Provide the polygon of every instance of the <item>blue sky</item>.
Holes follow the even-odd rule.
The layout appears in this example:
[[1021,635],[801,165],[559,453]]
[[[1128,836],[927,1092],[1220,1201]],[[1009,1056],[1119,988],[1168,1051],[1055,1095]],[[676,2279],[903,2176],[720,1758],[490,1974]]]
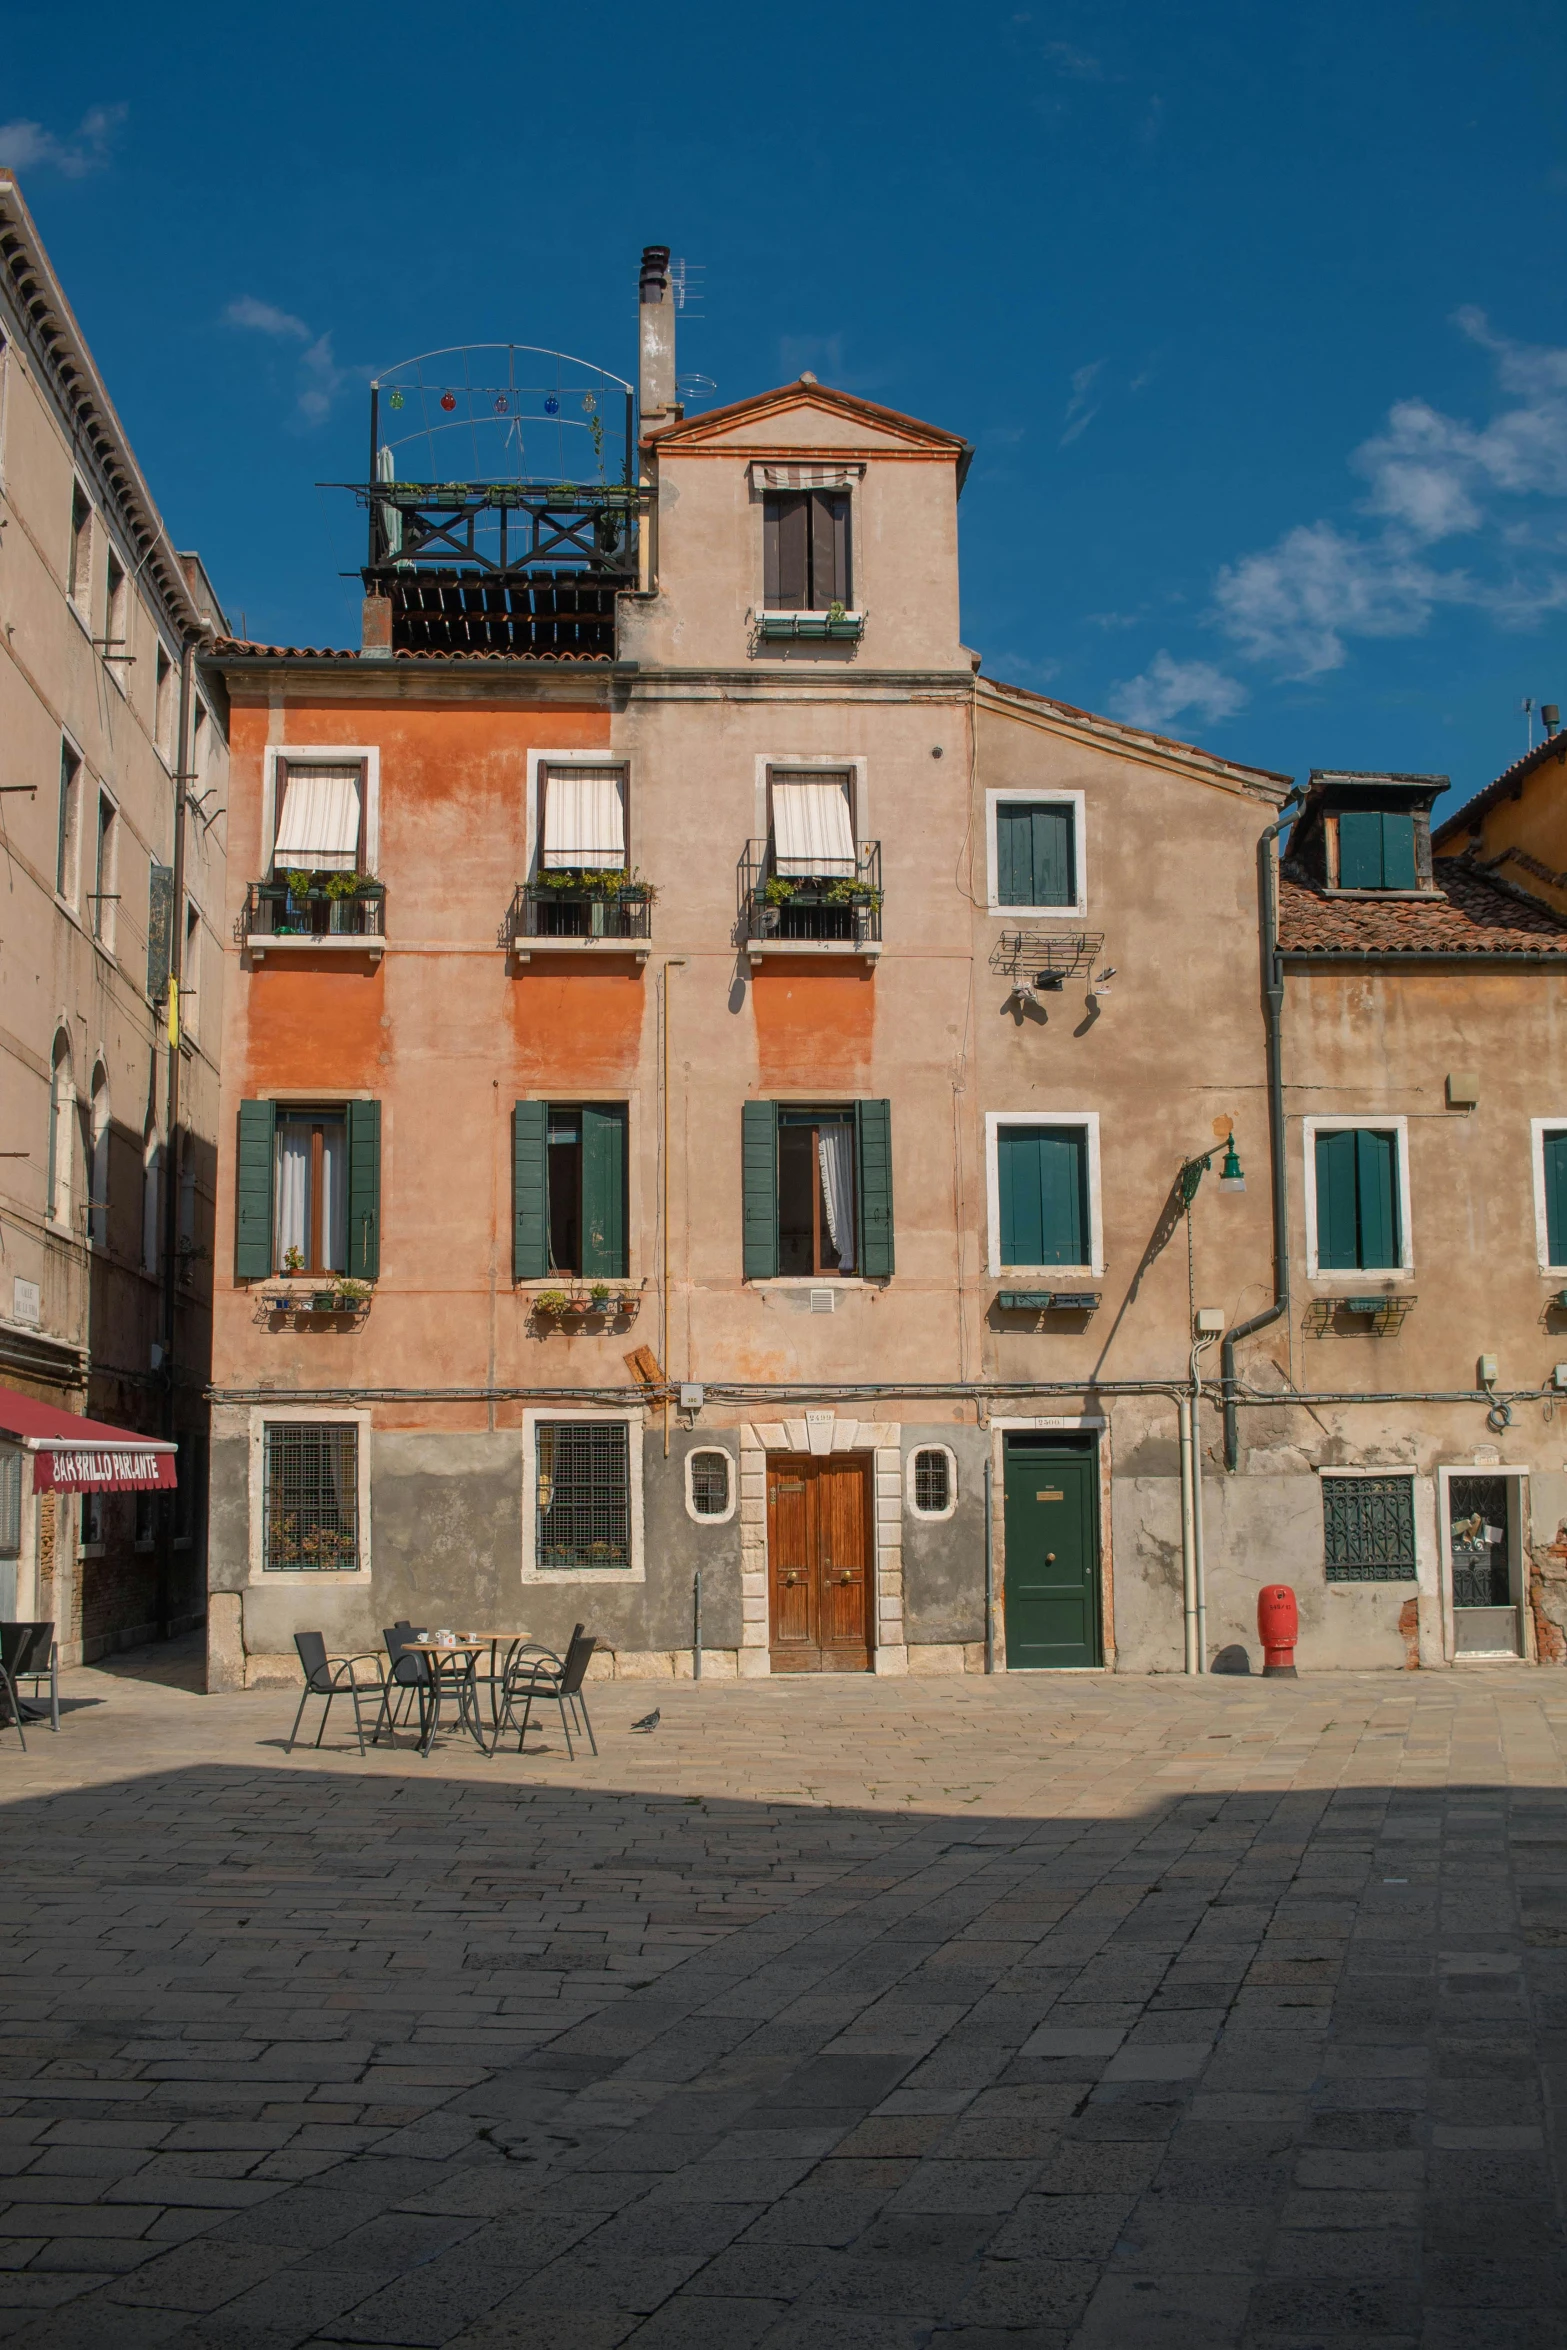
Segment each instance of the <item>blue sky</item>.
[[591,8],[269,5],[245,18],[172,0],[155,20],[92,0],[72,11],[12,3],[0,72],[0,159],[12,161],[178,542],[200,546],[234,621],[270,640],[355,643],[361,528],[350,499],[313,485],[363,473],[367,375],[413,351],[492,338],[557,346],[633,374],[636,259],[650,240],[706,266],[702,314],[682,320],[680,360],[734,399],[811,368],[823,379],[963,432],[978,449],[962,508],[965,632],[993,674],[1299,775],[1314,764],[1446,770],[1467,793],[1524,749],[1523,697],[1567,703],[1567,109],[1567,13],[1553,0],[1320,0],[1308,10],[1216,0],[949,8],[891,0],[783,15],[698,1],[666,16],[610,0]]

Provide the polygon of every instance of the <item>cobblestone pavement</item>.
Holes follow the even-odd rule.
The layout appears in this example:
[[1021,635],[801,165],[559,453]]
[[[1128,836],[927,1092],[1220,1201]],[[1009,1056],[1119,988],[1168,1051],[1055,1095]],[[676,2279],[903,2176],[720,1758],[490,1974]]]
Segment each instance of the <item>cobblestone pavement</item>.
[[1195,1683],[1054,1677],[662,1686],[660,1727],[636,1734],[649,1684],[595,1688],[601,1759],[548,1750],[485,1764],[471,1749],[358,1756],[342,1724],[322,1751],[282,1751],[293,1702],[280,1692],[204,1698],[168,1651],[68,1675],[63,1731],[0,1739],[4,1905],[0,2338],[9,2345],[258,2350],[327,2343],[643,2350],[1140,2350],[1377,2345],[1383,2350],[1558,2350],[1567,2338],[1559,2154],[1567,2075],[1567,1675],[1507,1670]]

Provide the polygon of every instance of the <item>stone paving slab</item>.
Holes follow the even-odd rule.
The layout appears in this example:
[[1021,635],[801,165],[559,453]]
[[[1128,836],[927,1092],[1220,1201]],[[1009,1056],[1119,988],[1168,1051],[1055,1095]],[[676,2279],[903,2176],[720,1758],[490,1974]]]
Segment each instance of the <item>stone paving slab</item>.
[[592,1691],[601,1755],[357,1752],[347,1731],[289,1755],[285,1694],[199,1695],[191,1658],[167,1650],[65,1675],[63,1731],[0,1744],[7,1899],[0,1949],[0,2343],[100,2350],[299,2350],[317,2344],[580,2350],[924,2350],[1334,2350],[1541,2350],[1567,2341],[1560,2129],[1567,2084],[1567,1677],[1521,1669],[1206,1683],[1063,1676],[676,1685],[651,1737],[629,1729],[645,1701],[611,1682]]

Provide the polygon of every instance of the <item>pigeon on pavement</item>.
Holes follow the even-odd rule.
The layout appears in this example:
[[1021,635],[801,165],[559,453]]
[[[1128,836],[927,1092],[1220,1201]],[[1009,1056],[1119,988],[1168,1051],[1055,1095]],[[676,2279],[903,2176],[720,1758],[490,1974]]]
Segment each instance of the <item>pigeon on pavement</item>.
[[661,1709],[655,1708],[651,1713],[635,1722],[631,1726],[635,1731],[650,1732],[658,1726],[661,1716]]

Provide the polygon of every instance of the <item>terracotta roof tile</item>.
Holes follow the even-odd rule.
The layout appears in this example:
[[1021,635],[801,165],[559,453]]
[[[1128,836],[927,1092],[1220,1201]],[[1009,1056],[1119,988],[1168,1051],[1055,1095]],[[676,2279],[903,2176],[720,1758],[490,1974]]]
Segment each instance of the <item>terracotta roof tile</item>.
[[1332,897],[1286,868],[1280,875],[1279,943],[1286,953],[1421,954],[1472,953],[1503,955],[1546,952],[1567,954],[1567,921],[1479,876],[1460,859],[1442,861],[1439,882],[1445,897],[1424,904],[1412,899]]

